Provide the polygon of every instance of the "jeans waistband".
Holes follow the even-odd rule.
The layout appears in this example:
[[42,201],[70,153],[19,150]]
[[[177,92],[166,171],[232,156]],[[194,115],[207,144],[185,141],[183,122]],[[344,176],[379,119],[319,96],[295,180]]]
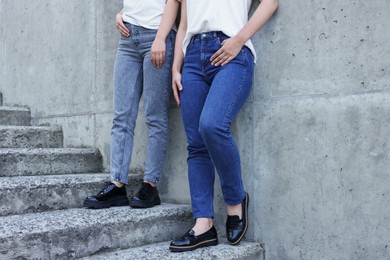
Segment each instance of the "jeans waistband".
[[191,38],[190,43],[192,43],[196,40],[198,39],[211,38],[219,38],[223,37],[225,38],[229,38],[228,36],[221,31],[211,31],[209,32],[205,32],[197,34],[196,34]]
[[157,29],[152,29],[137,25],[124,21],[123,22],[128,29],[132,28],[132,30],[137,30],[141,32],[157,32]]

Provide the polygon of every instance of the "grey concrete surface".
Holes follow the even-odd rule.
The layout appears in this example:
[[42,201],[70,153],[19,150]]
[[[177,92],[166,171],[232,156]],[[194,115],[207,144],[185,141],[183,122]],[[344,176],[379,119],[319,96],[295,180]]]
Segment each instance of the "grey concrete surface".
[[358,1],[328,2],[318,1],[281,1],[277,14],[265,28],[253,38],[259,58],[253,91],[252,120],[246,120],[247,127],[252,128],[254,148],[253,153],[254,167],[251,181],[253,198],[251,206],[254,239],[265,244],[266,259],[390,259],[390,253],[390,224],[388,220],[390,199],[388,189],[390,168],[389,153],[389,87],[390,80],[388,71],[390,47],[389,34],[384,33],[390,25],[390,20],[386,13],[389,3],[384,0],[375,0],[370,2]]
[[[388,145],[390,141],[389,131],[390,125],[390,92],[330,98],[302,99],[292,101],[280,100],[268,106],[263,106],[262,113],[256,115],[256,147],[263,147],[257,156],[263,162],[256,164],[255,170],[258,174],[252,180],[259,194],[253,202],[255,221],[261,219],[255,225],[255,237],[266,244],[266,252],[277,259],[388,259],[390,238],[387,234],[390,230],[389,186],[390,180],[389,170],[390,166]],[[285,241],[289,245],[277,246],[279,241]],[[318,248],[321,243],[321,251],[307,249]]]
[[254,37],[255,44],[259,57],[256,81],[259,86],[254,88],[255,100],[270,97],[276,97],[285,98],[298,96],[327,94],[334,95],[361,93],[389,90],[390,75],[388,71],[390,60],[385,58],[390,54],[390,44],[388,40],[388,34],[384,33],[390,22],[384,10],[388,8],[388,0],[374,0],[369,2],[349,0],[335,3],[316,1],[301,1],[297,3],[289,1],[281,1],[279,8],[275,17],[263,30]]
[[190,227],[192,223],[189,206],[180,205],[163,204],[159,206],[147,209],[133,209],[127,206],[100,210],[82,209],[74,209],[0,217],[0,259],[68,259],[81,257],[107,250],[135,247],[148,243],[153,243],[170,240]]
[[[9,177],[0,177],[0,216],[54,210],[73,208],[78,208],[82,207],[83,202],[87,196],[95,195],[104,188],[109,179],[109,173],[103,173],[99,174],[95,173],[76,174],[49,176],[31,176]],[[139,190],[142,180],[143,175],[137,174],[129,174],[129,184],[125,187],[127,188],[128,198],[132,196]]]
[[[265,244],[265,259],[390,259],[389,208],[390,200],[388,189],[390,164],[389,159],[389,87],[390,43],[388,31],[390,20],[386,12],[389,6],[388,0],[347,0],[343,1],[279,1],[279,9],[267,25],[252,38],[258,55],[253,88],[250,98],[234,123],[233,131],[240,149],[245,186],[251,196],[250,209],[250,227],[246,238]],[[65,147],[97,147],[102,153],[105,171],[109,168],[110,130],[112,123],[112,71],[118,37],[114,24],[115,13],[121,8],[121,1],[81,1],[52,2],[45,0],[2,0],[0,4],[0,61],[0,91],[4,96],[4,106],[30,106],[33,124],[46,123],[63,126]],[[173,104],[170,113],[170,146],[161,191],[165,199],[175,202],[189,202],[186,168],[186,143],[179,111]],[[144,166],[146,133],[141,103],[140,117],[137,123],[132,168],[142,171]],[[219,228],[224,227],[225,207],[216,183],[215,219]]]
[[63,136],[62,131],[60,127],[34,126],[0,126],[0,148],[59,148],[63,147]]
[[20,107],[7,107],[3,106],[1,107],[0,108],[0,125],[10,125],[23,126],[27,126],[31,124],[31,113],[29,109]]
[[5,148],[0,150],[0,176],[38,175],[50,175],[74,173],[97,172],[101,172],[101,156],[98,150],[94,149],[68,148]]
[[159,243],[124,250],[101,254],[83,258],[83,260],[107,260],[111,259],[134,260],[260,260],[262,256],[262,249],[259,243],[241,241],[239,245],[235,246],[220,242],[217,246],[197,249],[189,252],[173,253],[169,252],[169,247],[170,241],[167,241]]

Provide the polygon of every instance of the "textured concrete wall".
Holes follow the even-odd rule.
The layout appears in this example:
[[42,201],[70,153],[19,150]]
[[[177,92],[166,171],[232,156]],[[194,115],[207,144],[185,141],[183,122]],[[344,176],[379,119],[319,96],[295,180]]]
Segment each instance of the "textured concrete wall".
[[[265,28],[253,38],[258,54],[254,88],[248,101],[232,127],[240,148],[245,182],[251,197],[250,209],[251,219],[247,237],[264,243],[266,259],[390,259],[390,207],[389,176],[390,88],[389,60],[390,44],[388,31],[390,21],[386,12],[390,6],[389,0],[305,1],[280,1],[279,10]],[[3,94],[4,105],[30,105],[34,123],[60,124],[64,129],[64,146],[94,146],[100,148],[108,168],[109,139],[112,116],[112,71],[118,35],[114,25],[114,15],[121,7],[121,1],[67,1],[63,3],[46,0],[0,0],[0,90]],[[188,202],[185,137],[179,111],[172,103],[170,118],[170,146],[164,180],[160,187],[165,200]],[[146,132],[141,108],[137,128],[132,168],[139,169],[144,165]],[[215,206],[217,210],[216,220],[222,232],[225,208],[218,192]]]
[[389,203],[390,163],[389,159],[390,129],[390,75],[388,71],[390,66],[390,36],[387,32],[390,25],[390,20],[387,14],[390,4],[387,0],[362,1],[358,0],[342,1],[280,1],[280,7],[275,17],[254,39],[259,56],[254,94],[252,121],[248,121],[253,128],[254,155],[253,194],[257,194],[253,205],[254,237],[265,245],[267,259],[390,259],[390,212]]
[[[18,0],[14,1],[2,0],[0,8],[0,17],[1,27],[0,31],[1,51],[0,90],[4,96],[4,105],[15,105],[31,107],[34,124],[58,124],[63,127],[65,139],[64,145],[69,147],[98,146],[104,155],[106,169],[108,166],[110,129],[112,124],[112,75],[117,43],[119,35],[115,27],[115,14],[121,9],[122,1],[77,1],[73,0],[62,2],[43,0],[34,1]],[[138,168],[143,166],[142,157],[139,161],[137,155],[134,161]],[[142,146],[138,145],[135,154],[142,154]],[[145,137],[138,135],[137,140]]]

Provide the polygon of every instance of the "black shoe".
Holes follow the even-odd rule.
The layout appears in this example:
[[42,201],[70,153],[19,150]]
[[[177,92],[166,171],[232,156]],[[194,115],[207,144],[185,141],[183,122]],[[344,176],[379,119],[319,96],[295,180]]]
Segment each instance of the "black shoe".
[[172,241],[169,248],[171,252],[182,252],[189,251],[202,247],[212,246],[216,246],[218,243],[217,231],[213,225],[212,228],[206,232],[200,235],[196,236],[195,235],[193,230],[188,231],[185,235],[180,238],[176,240]]
[[241,241],[245,234],[247,230],[248,226],[248,210],[249,196],[246,192],[246,196],[241,204],[242,206],[242,217],[240,220],[238,216],[227,216],[226,228],[226,232],[228,243],[232,245],[236,245]]
[[129,205],[134,208],[148,208],[152,207],[156,205],[160,205],[161,203],[157,188],[152,186],[148,183],[143,182],[141,187],[137,194],[132,198]]
[[102,208],[108,208],[114,206],[126,206],[129,204],[129,200],[128,200],[125,186],[118,188],[115,184],[111,183],[109,183],[106,187],[95,196],[90,196],[86,198],[83,204],[84,207],[99,209]]

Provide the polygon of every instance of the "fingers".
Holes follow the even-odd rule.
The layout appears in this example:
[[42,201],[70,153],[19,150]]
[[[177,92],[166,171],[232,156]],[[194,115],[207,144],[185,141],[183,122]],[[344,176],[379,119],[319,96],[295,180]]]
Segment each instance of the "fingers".
[[116,17],[116,26],[118,30],[121,34],[122,35],[125,37],[129,37],[130,36],[130,32],[128,28],[125,25],[122,19],[122,16],[119,12]]
[[130,32],[126,26],[124,25],[123,21],[117,23],[117,28],[118,30],[121,34],[122,35],[126,37],[129,37],[130,36]]
[[153,64],[156,68],[161,68],[163,65],[165,61],[165,51],[161,51],[163,52],[152,52],[151,55],[151,60]]
[[214,59],[211,63],[212,65],[216,66],[225,65],[233,59],[235,57],[233,57],[226,53],[223,53],[221,54]]
[[225,65],[233,59],[234,59],[235,56],[234,56],[225,50],[224,47],[221,47],[217,52],[213,54],[213,55],[210,59],[212,65],[216,66]]
[[215,63],[216,58],[218,58],[223,52],[222,48],[221,48],[216,52],[214,53],[210,59],[212,65],[216,64]]
[[157,53],[153,52],[151,54],[150,60],[151,59],[152,64],[156,67],[157,67]]
[[180,98],[178,92],[179,91],[175,88],[174,87],[173,92],[174,98],[178,106],[179,108],[180,106]]
[[165,61],[166,49],[165,39],[163,39],[160,37],[156,37],[152,45],[151,50],[151,60],[153,64],[156,68],[161,68],[163,65]]
[[162,67],[165,61],[165,52],[163,52],[162,54],[161,52],[160,59],[160,66],[158,67]]
[[174,98],[178,106],[179,108],[180,106],[180,99],[179,92],[182,91],[183,88],[181,82],[176,80],[175,79],[172,83],[172,86]]
[[[223,66],[229,63],[230,61],[234,59],[234,57],[230,56],[228,56],[221,64],[221,66]],[[216,66],[219,66],[219,64],[216,64]]]
[[214,54],[210,59],[212,65],[217,66],[223,66],[227,64],[235,58],[238,54],[242,48],[243,44],[242,44],[235,38],[230,38],[226,40],[224,40],[221,44],[221,48],[216,52]]

